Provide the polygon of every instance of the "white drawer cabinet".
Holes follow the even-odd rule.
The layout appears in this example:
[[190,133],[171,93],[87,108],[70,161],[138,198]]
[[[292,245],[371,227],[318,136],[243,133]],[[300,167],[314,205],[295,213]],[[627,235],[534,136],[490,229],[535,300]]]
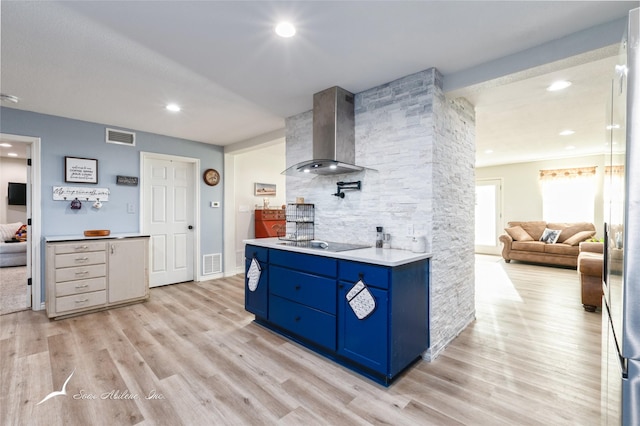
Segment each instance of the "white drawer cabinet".
[[56,268],[63,268],[76,266],[97,265],[104,265],[106,262],[106,253],[104,249],[91,252],[80,253],[56,254]]
[[148,273],[148,237],[129,237],[127,238],[112,238],[85,240],[47,241],[46,246],[46,269],[45,273],[46,289],[46,306],[47,314],[50,318],[73,315],[123,304],[147,300],[149,296]]
[[126,240],[116,240],[108,242],[109,262],[108,275],[109,279],[108,296],[109,303],[117,303],[133,299],[145,298],[149,294],[148,273],[146,266],[148,257],[148,239],[128,239]]

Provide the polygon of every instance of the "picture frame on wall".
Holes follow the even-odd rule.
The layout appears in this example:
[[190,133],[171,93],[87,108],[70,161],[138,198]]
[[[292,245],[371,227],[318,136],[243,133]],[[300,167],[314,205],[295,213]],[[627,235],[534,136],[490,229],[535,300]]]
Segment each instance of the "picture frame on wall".
[[255,187],[254,194],[256,196],[276,196],[276,184],[259,183],[255,183]]
[[81,183],[98,184],[98,160],[94,159],[65,156],[65,182],[72,183]]

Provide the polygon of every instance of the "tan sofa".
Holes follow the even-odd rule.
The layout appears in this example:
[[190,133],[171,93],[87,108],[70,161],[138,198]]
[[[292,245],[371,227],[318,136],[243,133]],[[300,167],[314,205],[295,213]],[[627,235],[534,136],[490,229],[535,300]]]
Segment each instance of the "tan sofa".
[[604,248],[603,243],[593,242],[582,242],[579,246],[580,253],[578,257],[578,272],[580,277],[581,287],[581,298],[584,309],[590,312],[595,312],[597,308],[601,308],[601,304],[603,292],[602,287],[603,264],[604,256],[603,252]]
[[[576,268],[579,251],[579,244],[595,235],[596,231],[594,224],[585,222],[577,223],[549,223],[542,221],[529,221],[525,222],[509,222],[505,234],[501,235],[499,239],[503,244],[502,256],[507,264],[512,260],[571,267]],[[554,242],[548,242],[540,241],[546,229],[560,232],[558,233],[547,231],[547,234],[554,235],[558,239]]]

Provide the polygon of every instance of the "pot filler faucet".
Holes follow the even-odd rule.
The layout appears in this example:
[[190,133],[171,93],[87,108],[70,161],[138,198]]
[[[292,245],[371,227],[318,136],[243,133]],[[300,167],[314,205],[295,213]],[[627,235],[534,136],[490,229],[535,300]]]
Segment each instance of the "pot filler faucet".
[[342,191],[349,190],[361,190],[361,181],[348,182],[344,182],[340,181],[341,182],[337,182],[337,192],[331,195],[333,195],[341,198],[345,198],[345,193]]

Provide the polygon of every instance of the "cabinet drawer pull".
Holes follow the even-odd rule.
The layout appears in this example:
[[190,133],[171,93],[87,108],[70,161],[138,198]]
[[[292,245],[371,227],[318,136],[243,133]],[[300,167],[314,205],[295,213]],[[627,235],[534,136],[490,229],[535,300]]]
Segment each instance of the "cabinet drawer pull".
[[74,273],[76,274],[74,275],[84,275],[89,274],[89,271],[79,271]]
[[301,317],[299,316],[297,316],[294,318],[295,322],[299,322],[301,319]]
[[76,304],[82,303],[85,303],[89,301],[89,299],[87,298],[84,299],[78,300],[75,301]]
[[295,288],[295,290],[300,290],[301,286],[299,285],[297,285],[293,288]]
[[85,262],[89,260],[89,258],[87,257],[84,257],[80,258],[76,258],[75,261],[78,262]]
[[75,246],[75,250],[87,250],[88,248],[88,246],[86,245],[82,245],[80,246]]
[[88,284],[83,284],[81,285],[76,285],[75,288],[78,289],[86,288],[90,285]]

